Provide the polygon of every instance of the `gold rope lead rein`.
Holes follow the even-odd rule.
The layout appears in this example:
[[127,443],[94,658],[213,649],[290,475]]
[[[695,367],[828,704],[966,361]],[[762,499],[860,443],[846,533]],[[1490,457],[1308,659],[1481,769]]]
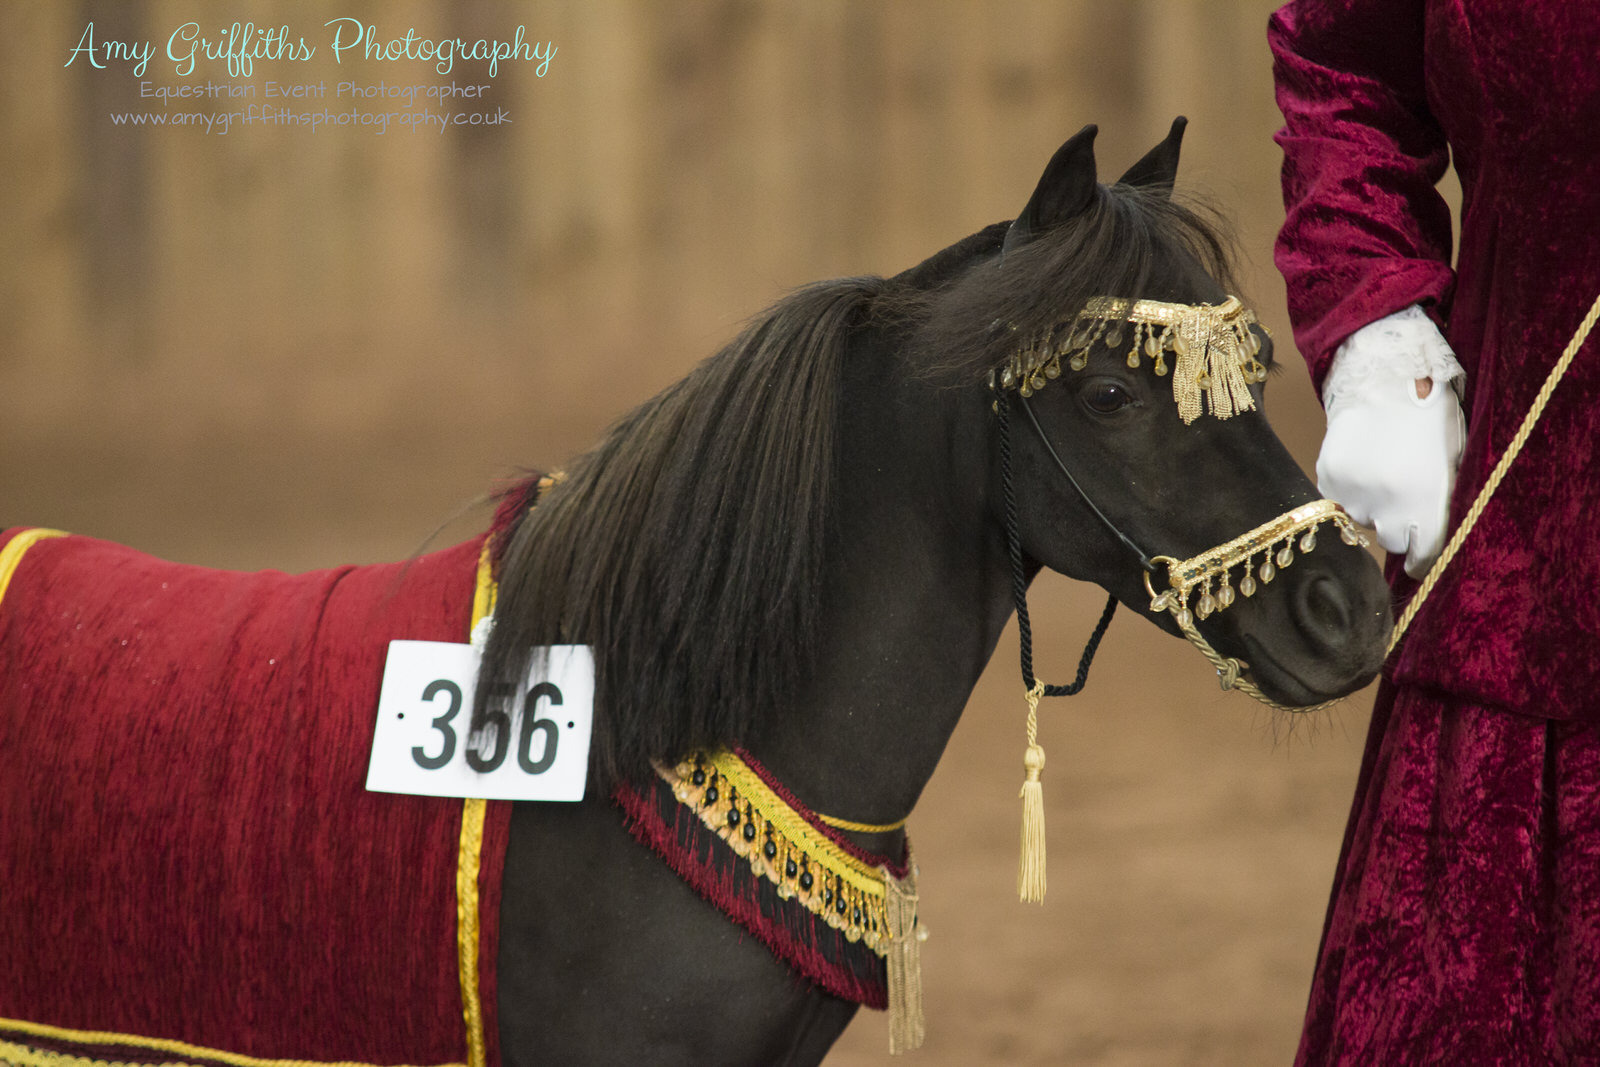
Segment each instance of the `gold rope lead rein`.
[[1427,574],[1396,625],[1386,651],[1386,657],[1397,646],[1426,599],[1476,523],[1513,462],[1522,449],[1542,414],[1551,395],[1600,317],[1600,294],[1597,297],[1545,381],[1507,449],[1495,466],[1461,523]]
[[[1395,626],[1386,650],[1386,657],[1397,647],[1428,596],[1476,523],[1541,417],[1552,394],[1600,317],[1600,295],[1597,295],[1588,312],[1577,328],[1563,353],[1551,370],[1512,440],[1444,549],[1427,574]],[[1313,712],[1332,706],[1337,699],[1302,707],[1285,705],[1269,698],[1240,673],[1248,667],[1237,659],[1222,656],[1205,640],[1192,623],[1179,618],[1178,622],[1186,637],[1217,669],[1223,689],[1237,689],[1273,709],[1299,713]]]

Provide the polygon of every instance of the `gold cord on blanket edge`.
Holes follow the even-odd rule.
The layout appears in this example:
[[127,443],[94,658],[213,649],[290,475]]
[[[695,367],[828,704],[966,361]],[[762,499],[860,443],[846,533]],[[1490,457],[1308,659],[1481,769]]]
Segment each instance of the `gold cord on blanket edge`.
[[[377,1067],[358,1061],[321,1061],[263,1058],[213,1049],[173,1039],[152,1038],[106,1031],[89,1031],[0,1018],[0,1061],[26,1067],[143,1067],[147,1065],[124,1065],[122,1061],[101,1060],[76,1054],[38,1049],[9,1040],[8,1036],[20,1035],[87,1045],[113,1046],[172,1053],[189,1059],[170,1061],[161,1067],[192,1067],[190,1060],[229,1064],[233,1067]],[[461,1064],[450,1063],[438,1067],[466,1067]]]
[[[469,1067],[486,1067],[486,1048],[478,966],[480,957],[480,926],[478,884],[487,801],[469,797],[463,802],[457,876],[458,920],[458,961]],[[482,619],[492,615],[496,598],[489,539],[485,538],[478,561],[469,631],[469,638]]]

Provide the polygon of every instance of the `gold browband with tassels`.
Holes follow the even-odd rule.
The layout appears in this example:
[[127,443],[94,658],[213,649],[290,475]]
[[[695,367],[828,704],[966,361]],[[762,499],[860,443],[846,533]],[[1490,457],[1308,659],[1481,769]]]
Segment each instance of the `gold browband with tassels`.
[[1092,348],[1103,339],[1112,350],[1124,344],[1123,326],[1131,326],[1126,365],[1136,369],[1144,356],[1151,358],[1157,376],[1167,375],[1166,352],[1175,354],[1174,397],[1184,424],[1190,424],[1207,408],[1220,420],[1255,407],[1249,385],[1266,380],[1266,367],[1259,362],[1260,341],[1251,328],[1259,326],[1256,315],[1231,295],[1220,305],[1191,305],[1101,296],[1091,299],[1070,324],[1061,324],[1021,347],[1001,370],[999,381],[1004,389],[1016,388],[1026,398],[1060,375],[1063,356],[1073,371],[1085,369]]

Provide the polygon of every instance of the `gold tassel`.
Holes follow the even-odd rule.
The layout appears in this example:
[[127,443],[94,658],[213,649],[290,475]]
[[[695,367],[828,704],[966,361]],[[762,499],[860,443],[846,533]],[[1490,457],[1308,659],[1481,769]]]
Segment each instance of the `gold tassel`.
[[1046,857],[1041,775],[1045,762],[1044,750],[1037,743],[1037,705],[1044,692],[1044,682],[1037,681],[1026,695],[1028,706],[1027,728],[1028,744],[1024,761],[1026,776],[1020,795],[1023,802],[1021,853],[1018,872],[1018,892],[1022,902],[1043,903],[1046,887]]
[[911,861],[906,879],[898,880],[884,869],[886,925],[889,943],[886,956],[891,1055],[921,1048],[925,1035],[920,962],[920,942],[926,938],[926,932],[916,921],[918,898],[916,883],[917,873],[915,862]]
[[1235,326],[1223,320],[1215,311],[1207,311],[1209,343],[1207,371],[1210,383],[1208,394],[1210,413],[1221,420],[1254,408],[1254,402],[1245,373],[1245,362],[1247,351],[1241,344]]

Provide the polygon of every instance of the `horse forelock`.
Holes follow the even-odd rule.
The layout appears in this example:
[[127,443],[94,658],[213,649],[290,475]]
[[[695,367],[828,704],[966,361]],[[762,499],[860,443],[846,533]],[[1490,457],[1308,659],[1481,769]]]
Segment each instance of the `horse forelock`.
[[910,339],[913,350],[924,355],[916,373],[964,384],[980,381],[1024,343],[1071,319],[1096,296],[1130,296],[1189,302],[1208,277],[1225,293],[1236,290],[1231,230],[1215,210],[1201,202],[1174,199],[1165,193],[1118,184],[1098,187],[1089,208],[1063,224],[1006,254],[977,256],[936,291],[922,298],[922,313],[907,312],[917,322]]
[[596,786],[647,772],[649,759],[671,759],[698,747],[741,742],[762,715],[781,713],[811,659],[817,622],[823,541],[832,491],[839,368],[853,331],[886,283],[875,277],[820,282],[801,288],[753,321],[738,338],[687,376],[624,417],[505,533],[496,623],[482,666],[484,679],[520,678],[531,647],[556,643],[586,643],[597,653],[597,702],[592,765]]

